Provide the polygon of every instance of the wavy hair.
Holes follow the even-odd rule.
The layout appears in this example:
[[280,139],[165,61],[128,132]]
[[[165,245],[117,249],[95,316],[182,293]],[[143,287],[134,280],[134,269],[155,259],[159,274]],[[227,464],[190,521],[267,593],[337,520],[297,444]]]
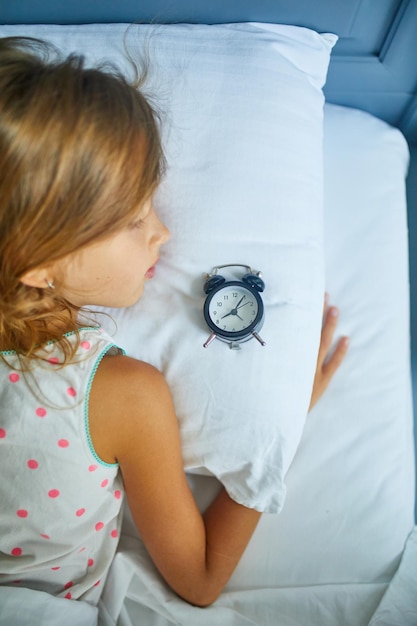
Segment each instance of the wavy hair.
[[52,45],[32,38],[9,37],[0,39],[0,340],[3,349],[12,349],[21,357],[37,358],[37,349],[48,340],[60,341],[67,362],[76,350],[60,331],[63,320],[73,319],[71,330],[77,331],[76,306],[54,294],[53,290],[32,287],[22,284],[21,279],[29,271],[49,264],[126,226],[141,205],[154,191],[164,171],[165,163],[159,131],[158,116],[137,85],[133,85],[113,66],[87,67],[83,57],[75,54],[63,58]]

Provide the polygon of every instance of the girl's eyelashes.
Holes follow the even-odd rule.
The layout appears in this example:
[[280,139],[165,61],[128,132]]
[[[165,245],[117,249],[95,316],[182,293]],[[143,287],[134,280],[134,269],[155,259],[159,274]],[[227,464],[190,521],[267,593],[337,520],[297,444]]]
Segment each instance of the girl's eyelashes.
[[141,228],[143,224],[144,219],[136,219],[136,220],[130,223],[129,226],[130,229],[134,229]]
[[149,210],[145,211],[138,212],[137,217],[133,219],[129,226],[130,229],[134,229],[141,228],[148,217],[149,216],[152,209],[152,205]]

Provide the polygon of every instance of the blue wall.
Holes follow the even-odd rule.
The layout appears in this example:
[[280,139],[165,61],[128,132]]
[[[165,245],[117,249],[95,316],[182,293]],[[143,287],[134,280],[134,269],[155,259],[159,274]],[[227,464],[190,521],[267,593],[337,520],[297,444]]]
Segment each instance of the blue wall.
[[[157,22],[216,23],[256,21],[264,22],[298,24],[318,30],[338,33],[345,37],[350,35],[353,15],[357,14],[359,5],[371,7],[373,0],[323,0],[312,2],[308,0],[221,0],[60,0],[0,0],[0,23],[50,23],[65,24],[127,22]],[[372,11],[373,23],[373,31],[380,24],[392,19],[400,0],[379,0],[379,11]]]

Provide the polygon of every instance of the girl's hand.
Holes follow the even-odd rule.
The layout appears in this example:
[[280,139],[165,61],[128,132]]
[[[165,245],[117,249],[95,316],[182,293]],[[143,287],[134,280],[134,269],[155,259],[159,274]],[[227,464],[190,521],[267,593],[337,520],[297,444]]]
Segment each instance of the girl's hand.
[[338,309],[334,306],[328,307],[328,294],[326,294],[325,299],[323,319],[323,324],[319,349],[315,376],[313,385],[312,394],[309,411],[314,407],[327,388],[332,378],[344,359],[348,349],[349,343],[348,337],[342,337],[338,342],[330,357],[329,354],[338,320]]

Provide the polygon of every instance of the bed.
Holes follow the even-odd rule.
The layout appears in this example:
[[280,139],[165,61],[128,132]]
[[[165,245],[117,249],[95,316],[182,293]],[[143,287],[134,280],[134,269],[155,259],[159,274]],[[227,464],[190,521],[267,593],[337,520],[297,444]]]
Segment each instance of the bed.
[[[216,604],[204,609],[189,606],[168,589],[153,566],[131,520],[127,504],[122,538],[98,608],[22,589],[0,588],[0,623],[5,626],[30,623],[116,626],[166,626],[170,624],[220,626],[411,626],[417,624],[417,532],[415,528],[415,471],[410,357],[409,274],[406,186],[410,150],[403,133],[372,113],[356,108],[351,95],[339,104],[324,102],[323,90],[327,76],[337,88],[336,37],[315,23],[315,30],[242,19],[233,24],[156,26],[116,24],[54,25],[3,25],[0,35],[25,34],[49,39],[66,52],[82,51],[92,63],[109,59],[128,73],[133,71],[125,53],[146,49],[152,61],[148,89],[160,111],[169,170],[156,199],[157,208],[173,235],[158,265],[157,276],[138,305],[122,311],[107,311],[115,322],[102,318],[117,342],[133,355],[148,360],[164,371],[172,389],[179,416],[186,472],[200,508],[205,509],[222,482],[236,500],[265,512],[239,566]],[[265,281],[265,321],[261,333],[265,346],[249,340],[236,351],[217,339],[206,350],[203,345],[209,333],[202,314],[204,279],[218,264],[241,263],[261,272]],[[338,334],[352,338],[348,355],[324,397],[306,418],[317,351],[325,289],[340,308]],[[241,267],[223,269],[240,281]],[[414,126],[409,112],[407,132]]]

